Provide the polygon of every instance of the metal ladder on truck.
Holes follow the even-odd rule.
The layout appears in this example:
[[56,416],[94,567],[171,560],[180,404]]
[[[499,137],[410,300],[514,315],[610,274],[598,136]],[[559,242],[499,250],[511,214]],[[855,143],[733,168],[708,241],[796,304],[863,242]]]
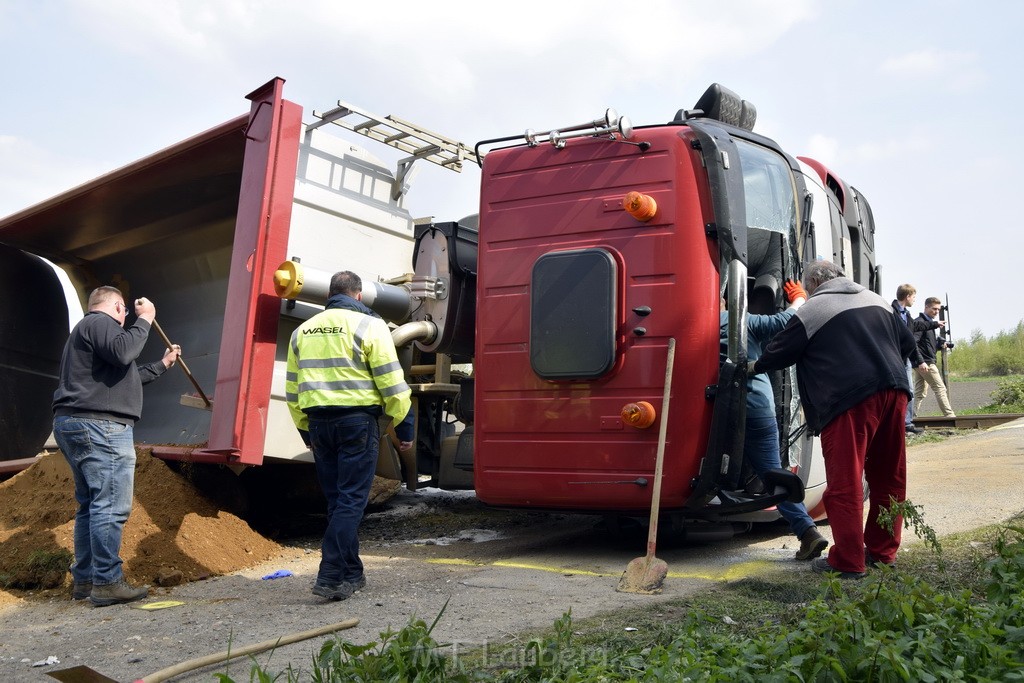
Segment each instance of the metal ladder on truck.
[[478,164],[477,154],[462,143],[443,136],[391,115],[381,117],[339,100],[336,107],[326,112],[313,111],[313,115],[321,120],[306,127],[307,132],[326,124],[333,124],[383,143],[411,155],[399,161],[392,190],[392,200],[398,200],[406,190],[405,180],[414,162],[422,159],[460,173],[464,159]]

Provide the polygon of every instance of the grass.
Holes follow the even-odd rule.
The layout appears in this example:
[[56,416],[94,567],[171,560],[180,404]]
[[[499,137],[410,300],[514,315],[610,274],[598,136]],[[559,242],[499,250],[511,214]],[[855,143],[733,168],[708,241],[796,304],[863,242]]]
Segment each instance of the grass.
[[10,571],[0,573],[0,588],[8,589],[12,588],[25,590],[48,589],[60,586],[64,581],[70,565],[74,557],[67,549],[59,548],[55,550],[35,550],[20,562],[15,562]]
[[1005,377],[999,377],[976,375],[971,375],[963,376],[951,374],[949,377],[950,383],[990,382],[994,380],[1009,379],[1019,379],[1024,378],[1024,375],[1009,375]]

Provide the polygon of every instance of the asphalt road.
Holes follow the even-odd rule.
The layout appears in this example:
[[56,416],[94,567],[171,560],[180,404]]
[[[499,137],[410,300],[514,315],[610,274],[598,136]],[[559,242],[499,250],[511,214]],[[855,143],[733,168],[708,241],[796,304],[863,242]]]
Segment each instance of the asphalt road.
[[[470,497],[431,492],[401,495],[387,511],[368,516],[363,553],[369,585],[345,602],[325,603],[309,594],[318,559],[317,550],[299,545],[272,562],[240,573],[159,591],[153,599],[181,602],[177,606],[151,612],[123,606],[98,609],[59,598],[26,601],[0,609],[0,681],[50,681],[43,671],[85,665],[118,680],[132,680],[180,661],[356,617],[360,625],[341,634],[349,642],[368,643],[387,627],[399,628],[415,616],[429,623],[440,614],[434,636],[454,653],[467,647],[516,640],[525,629],[547,627],[570,608],[577,619],[641,605],[658,611],[666,600],[696,596],[720,583],[773,571],[806,572],[809,582],[821,579],[793,560],[794,540],[781,525],[765,525],[731,539],[703,542],[692,539],[659,541],[657,556],[667,562],[670,570],[661,595],[647,596],[615,592],[617,581],[630,559],[644,554],[643,539],[617,543],[593,517],[488,510]],[[910,500],[923,507],[926,521],[941,535],[1000,522],[1024,510],[1024,419],[988,430],[955,436],[941,443],[912,445],[908,450]],[[272,671],[282,671],[289,663],[305,667],[323,638],[292,644],[255,659]],[[174,681],[207,681],[226,668],[221,664],[178,677]],[[249,661],[241,661],[227,669],[236,680],[249,680]],[[60,659],[60,665],[34,668],[29,665],[50,655]],[[293,575],[276,581],[261,578],[283,568]]]

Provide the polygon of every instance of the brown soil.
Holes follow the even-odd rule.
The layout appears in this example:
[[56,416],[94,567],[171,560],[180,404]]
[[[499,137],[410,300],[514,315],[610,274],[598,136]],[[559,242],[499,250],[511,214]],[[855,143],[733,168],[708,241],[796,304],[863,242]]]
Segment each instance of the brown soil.
[[[255,565],[279,554],[282,547],[252,530],[248,524],[233,514],[222,511],[202,496],[191,484],[169,469],[166,464],[140,448],[136,467],[133,509],[124,530],[121,552],[125,577],[129,582],[154,584],[161,574],[180,572],[185,582],[228,573]],[[70,469],[60,452],[44,455],[34,466],[0,484],[0,576],[13,574],[34,551],[53,555],[63,549],[73,552],[73,529],[76,506]],[[0,606],[16,598],[0,590]],[[61,581],[71,582],[68,574]]]

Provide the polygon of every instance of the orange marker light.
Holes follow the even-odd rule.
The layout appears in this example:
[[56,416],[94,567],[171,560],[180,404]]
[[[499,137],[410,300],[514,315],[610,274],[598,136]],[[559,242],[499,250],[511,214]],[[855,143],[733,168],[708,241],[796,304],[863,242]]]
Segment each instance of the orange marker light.
[[624,405],[620,413],[620,418],[625,425],[641,429],[650,427],[654,422],[656,417],[656,413],[653,405],[645,401],[638,401]]
[[635,191],[631,191],[623,198],[623,208],[633,217],[642,222],[650,221],[655,215],[657,211],[657,204],[653,197]]

